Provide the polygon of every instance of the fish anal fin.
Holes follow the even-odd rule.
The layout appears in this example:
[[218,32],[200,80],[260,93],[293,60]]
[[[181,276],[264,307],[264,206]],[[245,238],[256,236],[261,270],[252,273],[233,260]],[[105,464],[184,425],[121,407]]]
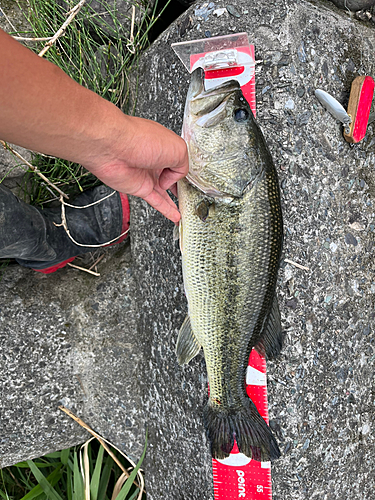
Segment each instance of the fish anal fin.
[[186,364],[200,352],[201,346],[197,340],[192,330],[191,325],[189,314],[185,319],[181,327],[177,341],[176,350],[177,358],[180,365]]
[[267,322],[263,330],[261,337],[259,341],[255,346],[256,351],[263,356],[266,355],[269,360],[277,356],[280,352],[282,348],[282,335],[281,320],[277,297],[275,293],[275,295],[271,311]]

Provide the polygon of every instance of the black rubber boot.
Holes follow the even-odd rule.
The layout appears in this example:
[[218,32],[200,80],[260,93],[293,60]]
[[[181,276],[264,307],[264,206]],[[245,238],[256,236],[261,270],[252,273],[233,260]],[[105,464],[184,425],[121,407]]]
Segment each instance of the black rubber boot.
[[[77,245],[71,240],[63,227],[54,224],[61,224],[61,207],[42,210],[24,203],[11,192],[0,184],[0,258],[15,258],[20,265],[46,273],[53,272],[69,263],[78,255],[93,251],[95,247]],[[118,243],[124,240],[127,235],[119,236],[129,229],[129,203],[126,195],[115,192],[115,194],[94,205],[87,208],[77,209],[66,206],[65,211],[67,225],[71,235],[75,242],[85,245],[98,245],[115,240],[112,244]],[[80,194],[71,204],[77,206],[89,205],[104,198],[114,191],[103,185]]]

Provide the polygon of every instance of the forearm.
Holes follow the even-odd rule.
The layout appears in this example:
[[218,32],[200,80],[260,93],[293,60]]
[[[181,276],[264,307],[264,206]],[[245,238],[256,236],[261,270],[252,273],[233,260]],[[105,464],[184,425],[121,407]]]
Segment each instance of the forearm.
[[0,30],[0,138],[32,150],[70,160],[81,164],[93,173],[107,185],[121,192],[141,197],[175,223],[181,218],[177,209],[165,191],[186,175],[188,170],[188,156],[185,142],[173,132],[153,121],[125,115],[114,105],[74,81],[56,66],[39,57]]
[[1,63],[0,80],[0,138],[27,148],[81,163],[90,164],[95,155],[101,155],[108,147],[108,140],[128,118],[112,104],[75,82],[56,66],[41,58],[0,30],[0,59]]

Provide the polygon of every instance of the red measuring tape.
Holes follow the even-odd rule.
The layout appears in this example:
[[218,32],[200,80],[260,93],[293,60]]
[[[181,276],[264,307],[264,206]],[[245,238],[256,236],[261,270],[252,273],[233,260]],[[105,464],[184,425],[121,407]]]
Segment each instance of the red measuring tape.
[[[258,500],[272,500],[271,469],[271,462],[259,462],[251,459],[240,453],[235,442],[230,456],[223,460],[212,459],[214,495],[215,500],[233,500],[237,499]],[[205,78],[206,90],[234,78],[239,81],[244,96],[256,117],[255,76],[255,64],[254,45],[241,47],[236,47],[239,57],[239,64],[233,67],[210,70],[205,70]],[[268,424],[268,412],[266,374],[266,362],[264,357],[260,355],[253,349],[250,355],[246,379],[247,393],[256,406],[260,414]],[[190,66],[191,72],[199,66],[207,53],[198,53],[190,56]]]
[[[234,500],[239,498],[251,500],[272,500],[271,467],[270,462],[260,462],[252,460],[240,453],[236,443],[229,457],[223,460],[212,459],[214,494],[215,500]],[[266,380],[266,362],[264,357],[260,355],[253,349],[250,355],[246,379],[247,389],[247,393],[256,406],[261,416],[269,423],[268,416],[267,391]]]

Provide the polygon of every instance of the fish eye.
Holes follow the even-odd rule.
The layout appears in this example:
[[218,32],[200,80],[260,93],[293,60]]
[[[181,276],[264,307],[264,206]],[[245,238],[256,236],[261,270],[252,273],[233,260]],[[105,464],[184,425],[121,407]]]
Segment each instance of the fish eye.
[[245,108],[239,108],[234,111],[234,118],[236,122],[242,122],[246,121],[249,117],[249,113],[247,109]]

